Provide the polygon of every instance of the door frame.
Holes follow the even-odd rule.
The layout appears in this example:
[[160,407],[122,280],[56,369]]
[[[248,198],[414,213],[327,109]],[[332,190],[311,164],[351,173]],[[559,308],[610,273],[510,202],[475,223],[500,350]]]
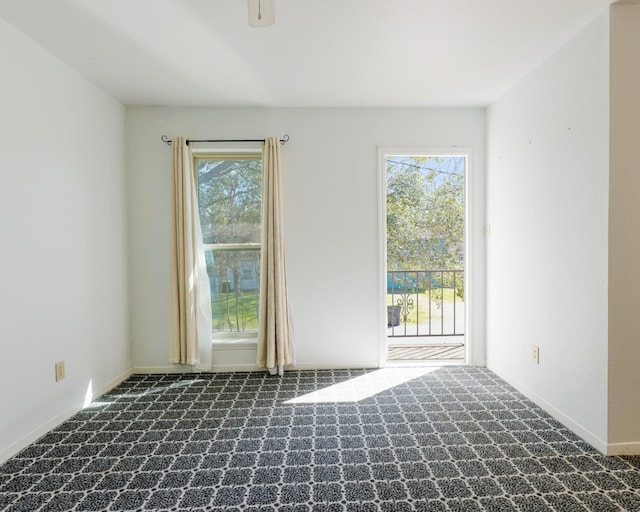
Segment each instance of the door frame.
[[386,279],[387,267],[387,236],[386,209],[387,189],[386,160],[388,156],[461,156],[466,157],[466,163],[464,181],[464,254],[465,290],[465,356],[464,365],[474,365],[472,349],[473,340],[471,324],[473,321],[470,313],[474,307],[472,298],[475,292],[474,276],[471,270],[474,257],[471,229],[472,224],[471,219],[472,205],[473,149],[469,147],[454,146],[440,147],[418,146],[380,146],[377,151],[379,190],[378,204],[379,218],[378,226],[379,244],[379,351],[378,356],[380,369],[387,365],[387,348],[388,344],[387,329]]

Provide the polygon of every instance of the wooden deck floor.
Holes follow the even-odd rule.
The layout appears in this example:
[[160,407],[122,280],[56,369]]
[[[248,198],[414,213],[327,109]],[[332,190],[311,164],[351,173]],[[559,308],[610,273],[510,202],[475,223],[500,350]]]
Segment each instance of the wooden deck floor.
[[465,347],[463,343],[457,344],[426,344],[422,345],[414,344],[394,344],[388,346],[387,360],[392,361],[464,361],[465,355]]

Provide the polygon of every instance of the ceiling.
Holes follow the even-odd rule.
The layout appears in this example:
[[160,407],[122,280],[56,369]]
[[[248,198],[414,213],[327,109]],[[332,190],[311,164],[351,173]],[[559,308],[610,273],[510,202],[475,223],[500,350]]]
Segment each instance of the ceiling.
[[289,107],[388,107],[487,106],[610,5],[614,0],[275,0],[276,22],[272,27],[252,28],[247,23],[247,0],[0,0],[0,16],[125,105]]

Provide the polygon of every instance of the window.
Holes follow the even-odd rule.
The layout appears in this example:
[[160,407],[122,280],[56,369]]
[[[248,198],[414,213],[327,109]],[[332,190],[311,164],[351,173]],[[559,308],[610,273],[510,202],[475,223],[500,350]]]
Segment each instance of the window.
[[258,330],[258,322],[260,271],[260,253],[262,198],[262,165],[261,154],[257,152],[217,152],[213,153],[197,153],[194,157],[194,166],[197,173],[199,210],[208,272],[211,288],[213,333],[249,332]]

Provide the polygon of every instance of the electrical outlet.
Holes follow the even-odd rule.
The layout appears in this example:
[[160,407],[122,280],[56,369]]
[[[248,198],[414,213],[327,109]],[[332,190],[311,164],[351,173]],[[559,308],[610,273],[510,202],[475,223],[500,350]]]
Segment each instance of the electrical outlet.
[[539,364],[539,348],[537,345],[533,345],[532,350],[532,359],[535,364]]
[[55,363],[55,378],[56,382],[63,380],[65,377],[65,371],[64,360]]

